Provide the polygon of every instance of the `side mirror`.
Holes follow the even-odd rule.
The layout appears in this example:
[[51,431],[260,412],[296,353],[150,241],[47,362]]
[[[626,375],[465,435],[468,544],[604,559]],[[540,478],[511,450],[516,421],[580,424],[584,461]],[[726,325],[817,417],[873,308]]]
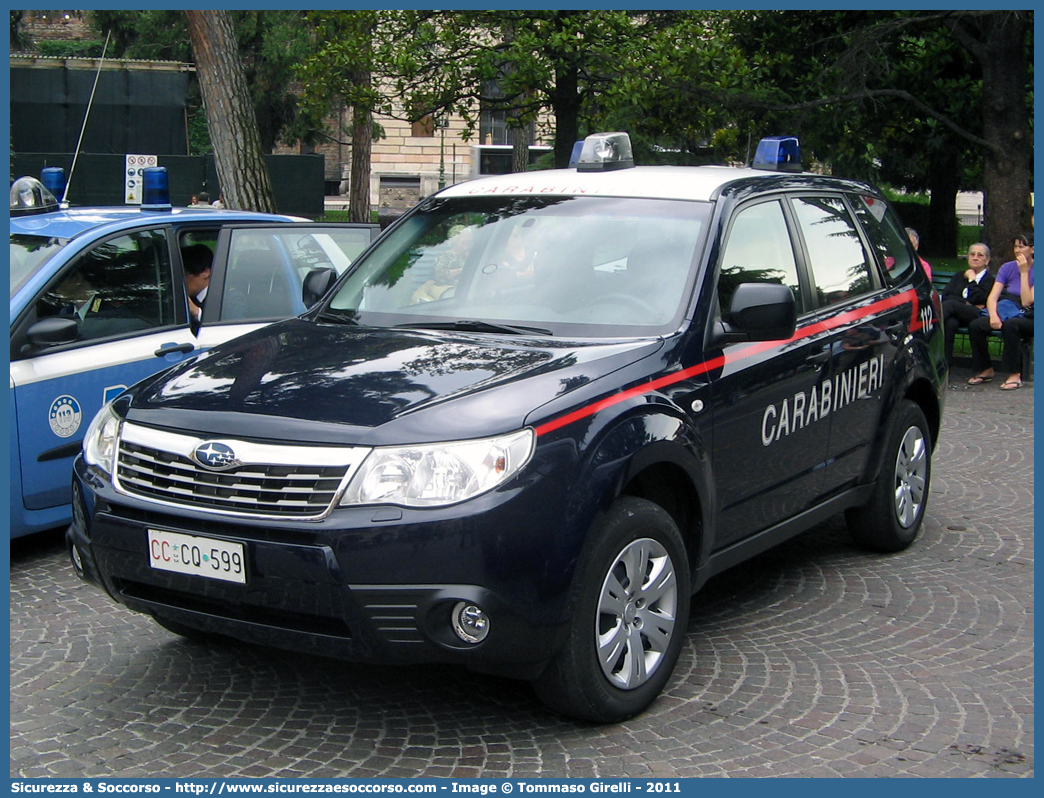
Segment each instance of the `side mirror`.
[[79,326],[76,319],[65,317],[49,317],[36,322],[27,329],[26,337],[33,348],[43,348],[76,342],[79,338]]
[[774,283],[743,283],[736,288],[728,311],[725,315],[725,332],[729,334],[742,333],[743,340],[756,341],[785,340],[793,336],[796,326],[796,310],[794,296],[790,288]]
[[310,308],[326,293],[336,280],[337,276],[335,269],[328,267],[321,267],[310,270],[304,278],[302,290],[302,298],[306,308]]

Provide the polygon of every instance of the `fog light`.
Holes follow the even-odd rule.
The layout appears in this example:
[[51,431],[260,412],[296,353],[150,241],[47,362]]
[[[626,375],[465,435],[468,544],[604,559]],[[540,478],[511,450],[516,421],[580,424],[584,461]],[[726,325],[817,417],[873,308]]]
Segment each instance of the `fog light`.
[[452,613],[453,628],[458,637],[466,643],[478,643],[485,639],[489,630],[489,618],[479,606],[461,601],[454,606]]
[[73,566],[77,576],[82,578],[85,575],[82,557],[75,544],[71,544],[70,549],[70,553]]

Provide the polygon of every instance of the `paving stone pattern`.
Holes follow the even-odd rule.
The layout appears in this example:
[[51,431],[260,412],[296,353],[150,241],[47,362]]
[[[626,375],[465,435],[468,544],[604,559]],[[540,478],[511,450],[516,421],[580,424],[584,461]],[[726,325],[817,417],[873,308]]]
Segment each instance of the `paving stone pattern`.
[[715,579],[695,598],[687,642],[669,688],[647,713],[627,723],[599,727],[562,720],[544,710],[524,684],[443,667],[382,668],[305,657],[237,644],[201,645],[182,640],[76,580],[56,535],[11,545],[11,776],[16,777],[836,777],[1028,777],[1033,775],[1033,384],[1009,394],[992,385],[968,388],[966,369],[953,372],[925,531],[910,551],[888,557],[855,550],[839,518]]

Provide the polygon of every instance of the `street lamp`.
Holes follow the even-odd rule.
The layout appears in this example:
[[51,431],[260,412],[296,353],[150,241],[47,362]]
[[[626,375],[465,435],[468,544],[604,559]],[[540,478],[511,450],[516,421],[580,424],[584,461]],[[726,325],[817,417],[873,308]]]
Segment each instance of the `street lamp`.
[[445,114],[439,114],[434,117],[435,126],[440,130],[440,161],[438,186],[439,190],[444,189],[446,184],[445,177],[444,151],[445,135],[445,131],[449,124],[449,120]]

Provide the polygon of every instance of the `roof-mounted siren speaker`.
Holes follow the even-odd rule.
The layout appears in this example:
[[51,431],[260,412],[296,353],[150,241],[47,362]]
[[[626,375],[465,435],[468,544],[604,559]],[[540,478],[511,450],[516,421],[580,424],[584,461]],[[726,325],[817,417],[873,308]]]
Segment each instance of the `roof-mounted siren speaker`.
[[800,144],[797,138],[792,136],[773,136],[760,139],[753,161],[752,168],[762,170],[784,172],[802,172]]

